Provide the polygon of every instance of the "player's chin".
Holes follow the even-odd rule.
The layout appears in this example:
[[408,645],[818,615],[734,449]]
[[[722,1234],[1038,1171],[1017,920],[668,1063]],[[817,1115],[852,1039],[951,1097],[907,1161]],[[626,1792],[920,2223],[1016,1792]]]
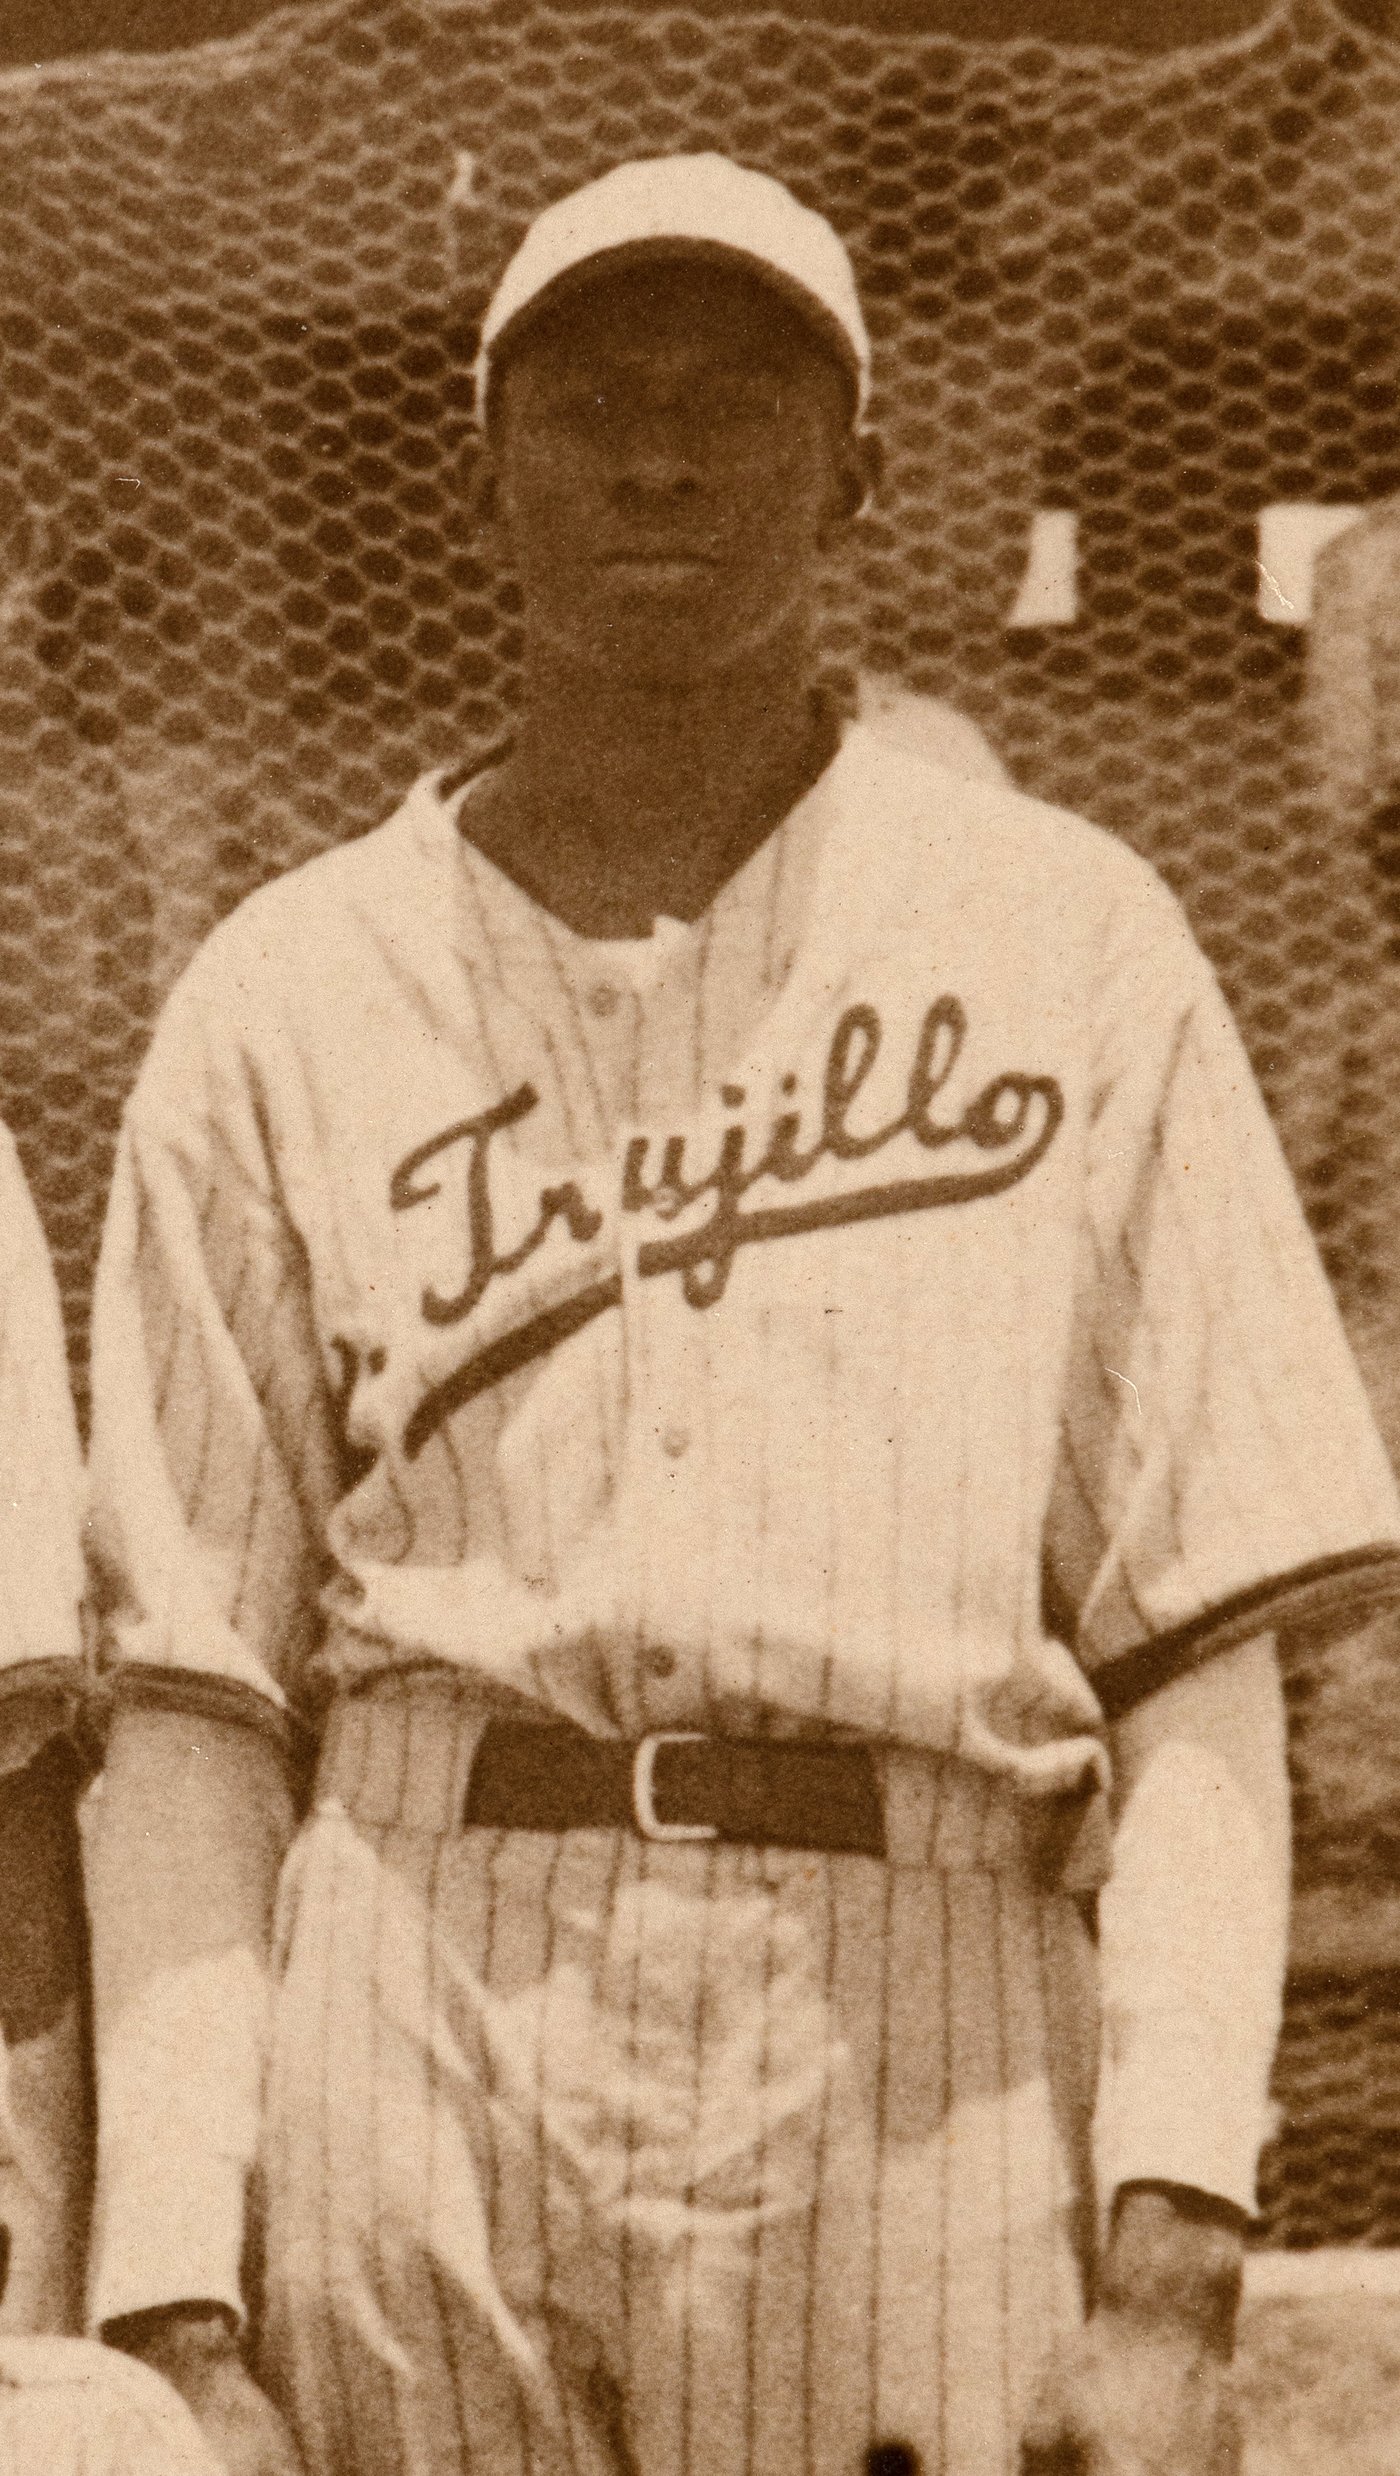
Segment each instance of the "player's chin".
[[680,582],[673,585],[649,584],[641,590],[611,588],[595,611],[595,646],[618,675],[665,684],[690,682],[725,667],[732,646],[746,635],[741,623],[724,595],[710,590],[692,591]]

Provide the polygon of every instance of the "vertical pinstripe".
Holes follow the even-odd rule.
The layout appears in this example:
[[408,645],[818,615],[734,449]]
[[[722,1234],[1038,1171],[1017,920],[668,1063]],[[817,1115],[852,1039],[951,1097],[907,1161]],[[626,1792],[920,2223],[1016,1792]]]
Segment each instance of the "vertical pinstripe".
[[495,2476],[616,2476],[615,2406],[637,2476],[856,2476],[865,2448],[884,2438],[913,2441],[933,2476],[1005,2476],[1036,2365],[1079,2309],[1072,2221],[1089,2093],[1081,2070],[1058,2054],[1040,1994],[1039,1944],[1083,1933],[1071,1906],[1033,1891],[996,1796],[943,1766],[945,1866],[648,1845],[612,1834],[510,1835],[455,1830],[456,1791],[479,1720],[450,1687],[405,1683],[368,1696],[331,1751],[316,1812],[298,1849],[268,2103],[268,2379],[294,2418],[313,2476],[437,2476],[466,2460]]

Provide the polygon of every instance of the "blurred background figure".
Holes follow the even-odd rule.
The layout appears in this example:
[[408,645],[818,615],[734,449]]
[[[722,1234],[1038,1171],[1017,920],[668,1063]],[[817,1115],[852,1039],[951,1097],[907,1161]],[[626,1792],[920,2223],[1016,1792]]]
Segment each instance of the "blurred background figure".
[[85,726],[75,688],[83,653],[65,626],[64,588],[55,578],[61,523],[38,515],[0,474],[0,1118],[12,1134],[57,1270],[66,1318],[70,1368],[80,1416],[85,1413],[87,1302],[120,1111],[146,1041],[150,964],[150,905],[119,779],[106,745]]
[[1307,661],[1305,709],[1315,779],[1336,833],[1361,846],[1382,883],[1390,944],[1400,946],[1400,497],[1379,504],[1330,543],[1317,558]]
[[[1394,1328],[1393,1300],[1400,1292],[1400,1235],[1389,1166],[1400,1131],[1400,1029],[1393,980],[1400,958],[1400,494],[1380,501],[1321,550],[1315,564],[1302,696],[1303,750],[1319,827],[1318,867],[1347,882],[1357,931],[1350,952],[1338,955],[1335,990],[1346,1002],[1345,1032],[1334,1057],[1341,1101],[1329,1142],[1351,1173],[1385,1197],[1370,1289],[1339,1281],[1357,1349],[1393,1455],[1400,1449],[1400,1353]],[[1355,1095],[1368,1090],[1379,1097],[1368,1127]]]

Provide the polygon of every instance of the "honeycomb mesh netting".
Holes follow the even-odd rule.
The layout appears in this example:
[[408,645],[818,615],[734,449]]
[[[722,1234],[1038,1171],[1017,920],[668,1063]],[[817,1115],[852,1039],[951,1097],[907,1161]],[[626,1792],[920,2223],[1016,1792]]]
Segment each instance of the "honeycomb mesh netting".
[[[245,38],[160,61],[108,59],[0,79],[0,1108],[15,1130],[56,1252],[81,1391],[90,1274],[116,1121],[160,998],[202,934],[256,882],[377,821],[418,770],[493,740],[509,712],[519,607],[472,532],[471,342],[494,270],[533,209],[623,156],[712,145],[777,174],[832,215],[852,245],[874,335],[888,478],[834,606],[831,651],[966,709],[1028,788],[1081,809],[1144,849],[1180,890],[1241,1020],[1393,1444],[1400,1440],[1400,1080],[1392,1063],[1400,993],[1400,852],[1338,815],[1310,777],[1298,707],[1305,634],[1261,616],[1259,512],[1275,504],[1358,505],[1400,488],[1400,51],[1308,0],[1227,46],[1147,60],[1033,42],[980,46],[765,13],[570,7],[536,0],[358,0],[274,17]],[[1394,1871],[1400,1792],[1381,1788],[1355,1819],[1345,1719],[1400,1667],[1384,1628],[1340,1652],[1291,1663],[1302,1875]],[[1376,2122],[1393,2106],[1397,2046],[1310,1995],[1293,2006],[1282,2068],[1290,2122],[1270,2161],[1273,2223],[1328,2228],[1333,2149],[1309,2122],[1365,2124],[1366,2055],[1374,2054]],[[1073,608],[1035,608],[1022,591],[1038,522],[1056,512],[1076,528]],[[1339,2167],[1335,2224],[1366,2232]],[[1297,2203],[1299,2156],[1316,2164],[1314,2198]]]
[[1275,2078],[1276,2097],[1283,2114],[1282,2128],[1266,2153],[1260,2182],[1264,2224],[1270,2242],[1298,2249],[1348,2243],[1400,2246],[1400,1968],[1372,1971],[1349,1981],[1323,1975],[1294,1985]]
[[[3,1090],[57,1244],[80,1355],[84,1286],[113,1115],[157,997],[210,922],[262,877],[371,822],[423,764],[495,734],[509,699],[517,620],[509,583],[483,564],[468,513],[471,331],[506,243],[541,202],[627,153],[713,144],[778,173],[830,211],[851,241],[875,332],[889,477],[848,582],[843,649],[974,712],[1023,780],[1140,842],[1182,889],[1238,1010],[1345,1298],[1370,1335],[1390,1312],[1387,880],[1311,801],[1293,723],[1301,636],[1258,617],[1255,519],[1267,502],[1371,499],[1400,482],[1395,254],[1400,218],[1400,55],[1323,8],[1289,10],[1237,44],[1149,63],[1033,43],[984,48],[784,18],[368,0],[277,17],[246,38],[160,62],[119,60],[0,79],[0,435],[13,494],[3,672],[6,1006]],[[1077,516],[1079,613],[1073,626],[1006,627],[1037,508]],[[474,159],[470,199],[450,204],[460,150]]]

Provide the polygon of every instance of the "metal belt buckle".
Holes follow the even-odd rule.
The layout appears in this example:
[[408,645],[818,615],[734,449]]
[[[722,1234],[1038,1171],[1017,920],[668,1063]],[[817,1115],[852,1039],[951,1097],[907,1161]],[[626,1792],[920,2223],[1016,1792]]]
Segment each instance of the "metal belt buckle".
[[711,1841],[719,1836],[717,1826],[707,1823],[666,1823],[657,1816],[654,1804],[654,1772],[657,1755],[662,1746],[703,1742],[703,1731],[655,1731],[643,1737],[636,1746],[632,1772],[632,1796],[633,1818],[640,1835],[653,1842]]

